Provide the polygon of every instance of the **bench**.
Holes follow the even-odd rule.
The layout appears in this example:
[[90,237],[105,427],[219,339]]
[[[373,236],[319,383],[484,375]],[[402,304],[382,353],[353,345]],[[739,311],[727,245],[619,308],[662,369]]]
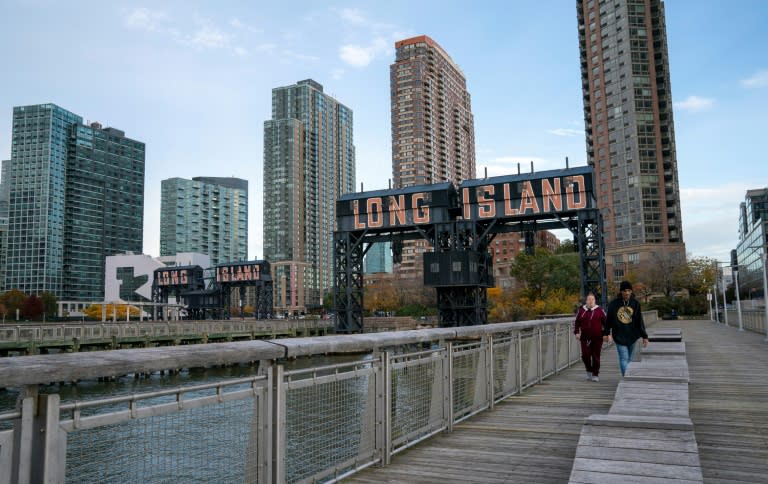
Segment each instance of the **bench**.
[[617,387],[612,406],[606,415],[592,415],[585,420],[580,436],[569,483],[593,483],[638,482],[679,484],[684,483],[701,483],[703,480],[693,425],[689,415],[688,365],[685,356],[685,347],[681,336],[677,342],[654,342],[642,350],[640,361],[630,363],[624,378]]

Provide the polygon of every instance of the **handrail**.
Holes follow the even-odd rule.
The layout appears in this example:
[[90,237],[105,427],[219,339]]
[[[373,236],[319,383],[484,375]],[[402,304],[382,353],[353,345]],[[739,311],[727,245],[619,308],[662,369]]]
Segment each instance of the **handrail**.
[[203,367],[333,353],[351,353],[368,352],[382,348],[437,341],[453,341],[458,339],[479,338],[485,335],[560,323],[571,322],[571,317],[555,320],[503,323],[469,327],[424,329],[416,330],[282,339],[227,342],[211,344],[117,350],[93,352],[21,356],[3,359],[0,368],[0,386],[10,387],[122,375],[194,367]]

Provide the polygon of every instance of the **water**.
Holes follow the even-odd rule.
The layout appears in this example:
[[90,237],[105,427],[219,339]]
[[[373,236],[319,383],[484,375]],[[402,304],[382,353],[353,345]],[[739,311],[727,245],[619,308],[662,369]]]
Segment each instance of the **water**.
[[[264,425],[251,397],[165,415],[142,418],[107,426],[70,432],[67,438],[67,482],[150,482],[154,483],[189,482],[243,482],[246,471],[255,467],[257,449],[253,447],[255,433]],[[357,455],[369,382],[369,378],[353,378],[318,387],[314,386],[291,390],[286,401],[286,471],[289,482],[308,476],[339,461]],[[258,366],[244,365],[187,370],[176,373],[156,373],[138,378],[128,375],[109,381],[84,380],[74,384],[40,385],[40,393],[59,393],[63,404],[198,385],[259,375]],[[284,362],[286,371],[337,364],[364,359],[362,355],[345,356],[317,356]],[[18,395],[18,389],[0,390],[0,414],[13,409]],[[127,402],[82,411],[82,416],[127,410]],[[175,395],[171,395],[140,402],[140,407],[175,401]],[[185,400],[198,396],[215,394],[213,389],[185,394]],[[61,416],[63,421],[72,417],[67,412]],[[0,422],[0,431],[10,425]]]

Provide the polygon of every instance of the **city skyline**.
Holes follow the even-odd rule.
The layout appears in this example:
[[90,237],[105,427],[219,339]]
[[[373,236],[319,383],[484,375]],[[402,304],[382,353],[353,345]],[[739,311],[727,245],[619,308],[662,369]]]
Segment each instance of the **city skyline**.
[[[516,173],[518,161],[526,173],[533,159],[537,171],[561,167],[568,155],[572,166],[586,164],[575,3],[552,4],[544,16],[535,2],[489,3],[468,11],[459,3],[413,5],[405,2],[318,7],[307,1],[284,13],[279,6],[232,4],[217,8],[200,3],[115,4],[84,7],[7,2],[0,6],[0,50],[13,70],[0,89],[0,159],[10,158],[12,106],[51,102],[84,115],[87,121],[111,122],[147,143],[144,253],[159,254],[160,180],[191,172],[207,176],[234,176],[249,180],[253,193],[250,211],[249,258],[263,258],[261,212],[263,145],[261,123],[269,117],[272,87],[312,77],[355,112],[357,188],[386,188],[391,174],[389,68],[394,56],[394,41],[417,35],[428,34],[450,53],[467,77],[475,121],[478,176],[487,168],[489,175]],[[761,106],[768,104],[768,65],[761,47],[767,39],[768,4],[759,1],[729,3],[665,2],[685,243],[690,254],[726,260],[738,237],[738,206],[747,190],[767,185],[759,148]]]

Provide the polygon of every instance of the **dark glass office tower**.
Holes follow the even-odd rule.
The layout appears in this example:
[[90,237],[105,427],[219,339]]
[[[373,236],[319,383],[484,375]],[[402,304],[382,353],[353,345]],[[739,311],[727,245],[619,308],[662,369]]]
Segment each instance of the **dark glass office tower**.
[[120,252],[142,250],[144,171],[144,144],[127,138],[121,131],[112,128],[102,129],[96,122],[90,126],[83,125],[81,117],[53,104],[14,107],[12,150],[11,156],[5,290],[17,288],[31,295],[47,291],[65,300],[99,300],[103,298],[105,257]]
[[63,285],[59,296],[66,300],[101,300],[104,294],[105,257],[129,251],[140,254],[143,247],[143,214],[145,159],[145,148],[144,143],[125,137],[124,131],[109,127],[103,129],[98,122],[87,126],[79,124],[72,125],[69,130],[67,171],[66,175]]

